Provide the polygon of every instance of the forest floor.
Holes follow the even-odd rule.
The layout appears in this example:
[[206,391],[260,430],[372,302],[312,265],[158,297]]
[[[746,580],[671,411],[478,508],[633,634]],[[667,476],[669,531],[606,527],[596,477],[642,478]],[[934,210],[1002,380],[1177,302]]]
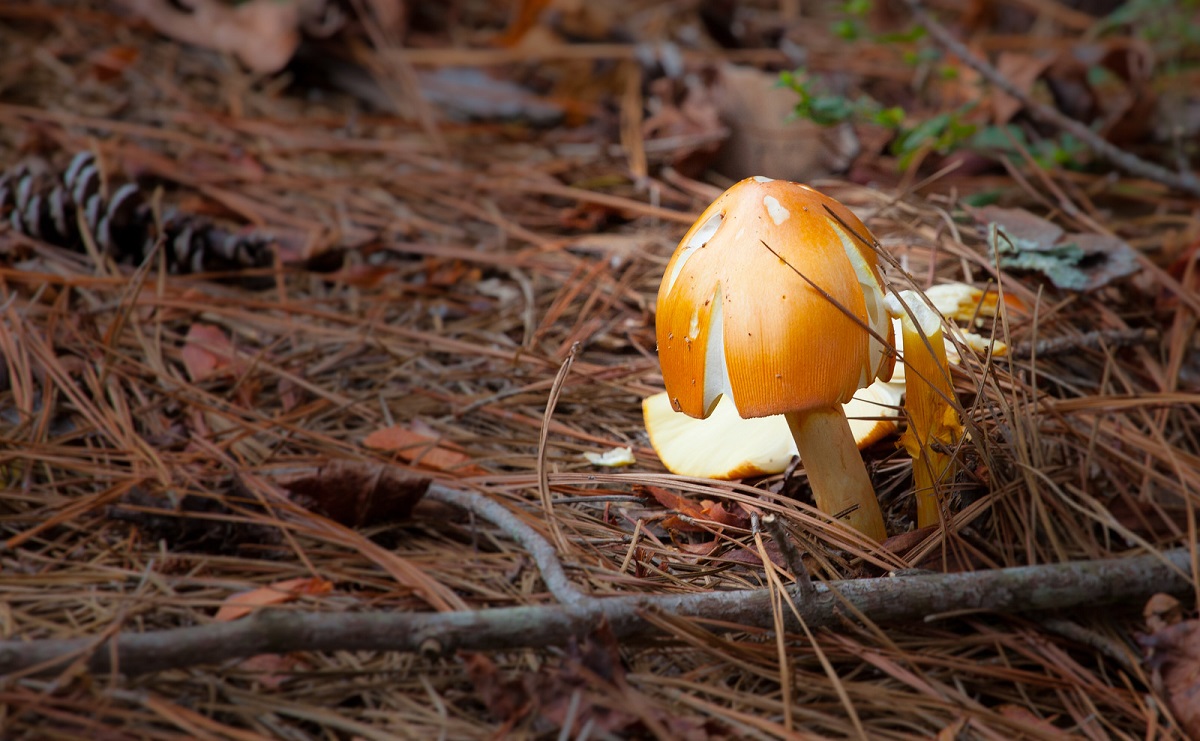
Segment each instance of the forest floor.
[[[0,5],[0,464],[0,735],[10,739],[765,738],[1175,738],[1200,731],[1193,592],[1186,567],[1128,593],[1086,587],[1070,609],[1030,612],[1046,595],[1015,595],[1005,609],[966,608],[887,622],[849,608],[823,627],[793,619],[785,586],[837,585],[1152,556],[1195,547],[1200,488],[1200,232],[1197,195],[1094,156],[914,28],[904,4],[659,2],[494,2],[346,2],[294,49],[271,13],[247,40],[209,2],[180,28],[167,1]],[[809,182],[852,208],[881,243],[889,285],[920,289],[958,281],[1003,296],[996,311],[957,324],[1009,348],[992,356],[964,349],[952,377],[967,432],[940,526],[915,527],[911,460],[894,433],[863,451],[891,536],[881,545],[868,542],[815,510],[802,467],[733,482],[669,474],[647,438],[641,401],[664,389],[655,344],[655,300],[666,263],[687,227],[727,185],[755,173]],[[1186,160],[1200,127],[1194,39],[1166,49],[1145,18],[1087,14],[1069,4],[994,1],[962,14],[935,3],[941,22],[1031,97],[1088,123],[1118,150],[1159,163]],[[554,610],[627,597],[706,599],[724,593],[766,596],[716,616],[641,604],[618,620],[581,620],[564,633]],[[226,641],[258,611],[332,618],[280,643]],[[409,618],[468,615],[453,641],[433,629],[380,637],[346,618],[378,613]],[[203,649],[123,655],[122,638],[196,627]],[[991,252],[997,227],[1030,236],[1008,255]],[[513,613],[525,621],[499,638],[471,627]],[[58,639],[84,639],[63,656],[20,653]],[[623,447],[633,459],[621,468],[588,459]],[[777,84],[779,72],[804,67],[793,90]],[[255,0],[238,8],[321,8]],[[758,527],[772,513],[783,530]]]

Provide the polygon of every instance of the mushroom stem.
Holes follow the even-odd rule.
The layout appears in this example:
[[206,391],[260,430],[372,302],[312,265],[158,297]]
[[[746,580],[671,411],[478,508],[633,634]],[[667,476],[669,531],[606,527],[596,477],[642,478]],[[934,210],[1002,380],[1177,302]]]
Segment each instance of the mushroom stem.
[[789,413],[785,415],[809,480],[818,509],[878,542],[885,539],[886,531],[881,511],[863,460],[856,445],[847,419],[840,407],[817,409],[802,413]]
[[915,496],[917,504],[917,526],[922,527],[937,524],[941,519],[939,487],[954,477],[954,458],[944,451],[957,443],[962,434],[962,425],[956,410],[949,402],[954,396],[941,326],[921,327],[906,313],[901,315],[906,391],[905,409],[909,424],[900,441],[912,458]]

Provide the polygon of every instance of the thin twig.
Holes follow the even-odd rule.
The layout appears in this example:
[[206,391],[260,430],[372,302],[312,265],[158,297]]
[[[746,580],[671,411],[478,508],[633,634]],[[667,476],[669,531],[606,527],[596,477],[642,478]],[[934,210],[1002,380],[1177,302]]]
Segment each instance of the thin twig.
[[[134,675],[269,653],[300,651],[396,651],[447,654],[461,650],[504,650],[560,644],[607,621],[618,639],[651,632],[653,625],[644,618],[648,610],[730,624],[769,628],[773,622],[769,589],[681,594],[639,595],[589,599],[582,610],[559,606],[525,606],[445,613],[318,613],[265,609],[250,619],[145,633],[121,633],[93,648],[93,638],[0,641],[0,675],[35,667],[50,672],[90,649],[89,669],[98,674],[112,670],[114,660],[122,673]],[[877,623],[919,621],[933,615],[1035,611],[1113,604],[1136,604],[1158,592],[1181,594],[1190,590],[1190,553],[1186,548],[1143,556],[960,573],[847,580],[816,585],[813,599],[798,600],[798,587],[789,588],[797,612],[786,621],[788,630],[799,630],[798,614],[810,629],[844,627],[847,615],[856,612]]]
[[1153,327],[1142,329],[1110,330],[1097,330],[1081,334],[1016,344],[1009,348],[1008,355],[1020,359],[1035,357],[1039,358],[1082,350],[1097,350],[1103,346],[1122,347],[1154,342],[1159,339],[1159,331]]
[[1195,196],[1200,196],[1200,180],[1192,172],[1175,172],[1143,159],[1108,142],[1084,124],[1065,115],[1053,107],[1037,102],[1017,87],[986,61],[977,57],[947,29],[928,14],[921,0],[904,0],[917,20],[929,33],[931,37],[992,84],[1021,103],[1030,114],[1071,134],[1095,152],[1129,173],[1155,181]]
[[1114,639],[1072,621],[1057,617],[1052,617],[1041,621],[1041,626],[1051,632],[1092,648],[1115,662],[1133,677],[1137,677],[1145,681],[1145,675],[1132,650],[1127,646]]
[[548,590],[560,603],[570,608],[583,607],[592,599],[581,592],[567,577],[553,545],[506,508],[483,494],[456,490],[434,483],[427,490],[426,497],[467,510],[497,526],[526,550],[533,559]]
[[804,600],[811,599],[815,594],[815,589],[811,576],[795,544],[780,520],[775,514],[768,514],[759,520],[764,528],[768,532],[779,547],[784,560],[796,581],[799,598]]

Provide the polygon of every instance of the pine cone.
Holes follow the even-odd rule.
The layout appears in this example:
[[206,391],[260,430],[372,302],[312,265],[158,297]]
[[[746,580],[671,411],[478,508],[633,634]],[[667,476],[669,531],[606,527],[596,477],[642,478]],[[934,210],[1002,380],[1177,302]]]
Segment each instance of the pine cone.
[[139,264],[147,258],[158,239],[162,239],[168,270],[173,273],[218,272],[267,267],[272,264],[271,238],[258,234],[240,234],[219,228],[205,219],[171,211],[163,214],[161,224],[156,224],[152,209],[137,183],[125,183],[111,191],[105,184],[92,152],[81,152],[75,156],[61,178],[38,174],[23,165],[0,175],[0,215],[6,210],[13,229],[36,239],[75,251],[86,251],[85,239],[90,238],[98,251],[118,262]]

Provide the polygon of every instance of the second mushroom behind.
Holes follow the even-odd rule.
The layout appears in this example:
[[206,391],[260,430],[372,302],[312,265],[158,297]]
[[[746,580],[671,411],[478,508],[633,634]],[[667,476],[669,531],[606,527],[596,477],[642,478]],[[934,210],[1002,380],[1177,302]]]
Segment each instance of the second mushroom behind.
[[676,411],[702,418],[709,416],[721,396],[728,395],[743,418],[785,414],[820,510],[877,541],[887,534],[871,483],[841,407],[860,388],[891,375],[894,359],[890,349],[894,339],[871,235],[859,219],[839,202],[801,184],[758,177],[736,183],[708,207],[682,240],[668,264],[658,293],[656,329],[658,348],[668,398]]

